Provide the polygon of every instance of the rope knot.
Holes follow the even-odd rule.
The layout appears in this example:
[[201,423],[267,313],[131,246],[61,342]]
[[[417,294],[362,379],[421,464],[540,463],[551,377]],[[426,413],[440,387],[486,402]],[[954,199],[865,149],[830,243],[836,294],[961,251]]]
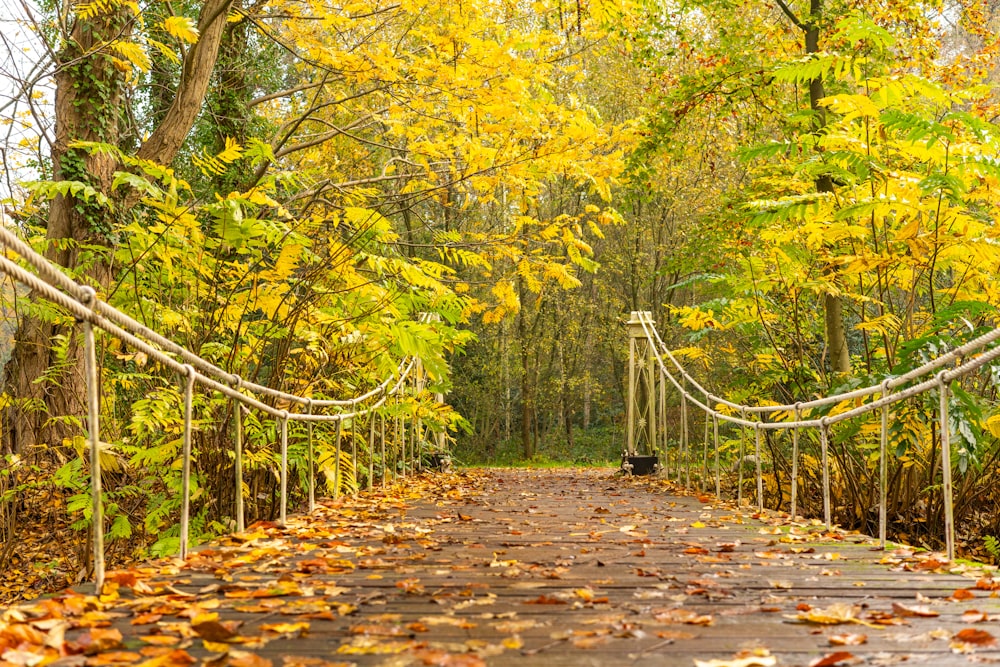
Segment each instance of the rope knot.
[[93,309],[96,301],[96,292],[94,288],[88,285],[83,285],[81,288],[81,294],[79,300],[81,303],[89,308]]
[[243,381],[242,377],[238,374],[233,374],[230,379],[230,383],[234,388],[238,390],[242,387]]

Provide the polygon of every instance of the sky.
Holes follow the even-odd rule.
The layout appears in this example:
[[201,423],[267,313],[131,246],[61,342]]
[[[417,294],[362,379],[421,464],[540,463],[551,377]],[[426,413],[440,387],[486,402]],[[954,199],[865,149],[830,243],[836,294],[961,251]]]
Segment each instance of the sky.
[[33,0],[0,0],[0,158],[3,166],[0,175],[0,200],[5,200],[18,192],[17,182],[37,177],[32,165],[39,158],[38,146],[40,142],[45,152],[46,140],[39,137],[49,134],[52,115],[53,88],[50,77],[51,69],[41,41],[32,28],[32,21],[35,16]]

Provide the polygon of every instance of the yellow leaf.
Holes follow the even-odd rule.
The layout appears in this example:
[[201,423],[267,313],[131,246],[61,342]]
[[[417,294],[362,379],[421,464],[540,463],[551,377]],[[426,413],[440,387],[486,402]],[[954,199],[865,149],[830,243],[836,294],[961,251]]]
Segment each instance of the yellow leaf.
[[194,43],[198,40],[199,34],[194,22],[191,18],[180,16],[171,16],[162,21],[162,26],[167,33],[180,40],[187,43]]

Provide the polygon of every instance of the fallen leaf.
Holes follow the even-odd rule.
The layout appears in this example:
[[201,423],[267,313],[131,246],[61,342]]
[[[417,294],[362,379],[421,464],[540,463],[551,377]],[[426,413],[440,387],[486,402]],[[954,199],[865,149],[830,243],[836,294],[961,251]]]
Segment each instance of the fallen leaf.
[[967,610],[961,615],[961,620],[966,623],[973,623],[984,622],[990,619],[987,613],[976,610]]
[[866,625],[872,625],[857,617],[861,607],[839,602],[824,608],[812,608],[788,618],[814,624],[829,625],[852,623]]
[[694,660],[695,667],[772,667],[777,664],[776,658],[765,651],[763,655],[739,655],[731,659],[716,659],[705,661],[697,659]]
[[96,667],[121,663],[131,663],[140,660],[142,656],[138,653],[127,651],[107,651],[98,654],[87,659],[87,665]]
[[857,664],[861,660],[850,653],[845,651],[839,651],[819,658],[809,663],[809,667],[839,667],[847,665]]
[[228,667],[272,667],[272,661],[256,654],[250,652],[240,651],[231,651],[229,654]]
[[992,646],[996,644],[996,638],[990,633],[983,630],[972,628],[966,628],[955,633],[953,639],[966,644],[974,645],[979,647],[986,646]]
[[863,644],[867,642],[867,636],[863,634],[847,633],[839,634],[830,635],[828,640],[831,645],[838,646],[851,646]]
[[523,604],[548,605],[563,605],[568,603],[563,600],[543,594],[537,598],[525,601]]
[[203,639],[212,642],[228,642],[237,636],[236,628],[239,626],[239,622],[229,621],[225,622],[212,621],[193,623],[191,627],[198,636]]
[[940,616],[940,613],[924,605],[906,605],[896,602],[892,602],[892,609],[895,614],[901,617],[925,617],[927,618]]

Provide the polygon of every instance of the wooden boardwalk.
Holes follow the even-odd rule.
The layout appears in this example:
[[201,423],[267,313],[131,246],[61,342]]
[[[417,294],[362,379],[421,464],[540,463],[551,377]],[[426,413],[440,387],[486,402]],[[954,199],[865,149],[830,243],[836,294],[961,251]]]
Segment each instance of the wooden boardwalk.
[[[294,517],[285,529],[266,525],[196,551],[186,564],[166,560],[109,577],[120,589],[100,601],[78,596],[39,603],[24,612],[8,613],[0,627],[0,666],[141,664],[150,667],[203,663],[209,667],[324,667],[330,664],[385,665],[695,665],[698,660],[737,665],[956,665],[1000,661],[993,637],[1000,636],[1000,605],[992,583],[976,570],[957,573],[933,556],[873,550],[866,538],[825,532],[821,526],[754,517],[710,498],[668,495],[661,482],[648,479],[623,480],[608,470],[493,470],[410,481],[403,491],[322,505],[311,517]],[[10,636],[22,637],[30,625],[33,639],[14,647]],[[830,642],[859,640],[864,635],[865,644],[840,646]],[[57,630],[65,644],[50,640]]]

